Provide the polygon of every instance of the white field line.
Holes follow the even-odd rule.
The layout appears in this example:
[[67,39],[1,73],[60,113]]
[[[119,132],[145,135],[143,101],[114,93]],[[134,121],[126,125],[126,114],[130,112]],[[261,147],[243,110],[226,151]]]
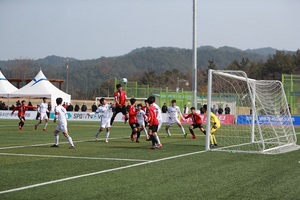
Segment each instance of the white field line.
[[2,194],[14,192],[27,189],[34,188],[46,185],[67,181],[84,177],[92,176],[105,173],[111,172],[119,170],[126,169],[143,165],[154,163],[167,160],[183,157],[192,155],[197,154],[203,153],[206,151],[196,151],[198,152],[194,152],[180,155],[168,157],[150,161],[129,165],[121,167],[114,168],[96,172],[85,174],[80,175],[56,180],[47,182],[40,183],[22,187],[12,189],[8,190],[0,191],[0,194]]
[[133,159],[129,159],[113,158],[108,158],[90,157],[85,157],[67,156],[63,156],[49,155],[45,155],[27,154],[23,154],[5,153],[0,153],[0,155],[9,156],[14,156],[31,157],[36,157],[53,158],[61,158],[76,159],[80,159],[97,160],[105,160],[120,161],[124,161],[141,162],[145,162],[150,160]]
[[[45,143],[47,144],[43,143],[45,144],[36,144],[32,145],[16,146],[4,147],[0,147],[0,150],[11,149],[24,148],[28,147],[32,147],[43,146],[51,145],[54,143]],[[79,141],[73,140],[76,147],[76,143],[87,142],[91,142],[95,140],[83,140]],[[129,136],[127,137],[113,138],[109,138],[109,140],[123,139],[128,138],[129,138]],[[70,142],[60,142],[60,144],[63,144],[68,143]],[[98,139],[98,141],[104,141],[104,139]]]

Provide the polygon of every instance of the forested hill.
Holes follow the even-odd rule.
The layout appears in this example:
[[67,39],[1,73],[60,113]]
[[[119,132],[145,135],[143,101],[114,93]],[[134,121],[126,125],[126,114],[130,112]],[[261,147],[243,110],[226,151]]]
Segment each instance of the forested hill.
[[[69,74],[69,93],[76,98],[91,98],[102,86],[103,82],[111,81],[115,78],[126,77],[132,80],[136,80],[146,72],[152,72],[159,73],[167,71],[177,70],[180,73],[184,74],[191,71],[192,61],[192,50],[169,47],[154,48],[150,47],[136,49],[125,55],[113,57],[102,57],[97,59],[83,60],[78,60],[75,58],[68,58]],[[255,62],[265,62],[268,58],[276,53],[276,49],[270,48],[266,48],[251,50],[247,50],[243,51],[239,49],[230,47],[225,47],[215,48],[211,46],[203,46],[198,48],[198,69],[205,69],[213,67],[221,69],[227,68],[234,62],[240,63],[245,59]],[[67,58],[52,55],[38,60],[24,59],[18,59],[6,61],[0,61],[0,66],[4,75],[8,78],[33,78],[41,68],[48,79],[66,79],[66,62]],[[293,52],[288,52],[292,54]],[[63,87],[65,88],[65,83]]]

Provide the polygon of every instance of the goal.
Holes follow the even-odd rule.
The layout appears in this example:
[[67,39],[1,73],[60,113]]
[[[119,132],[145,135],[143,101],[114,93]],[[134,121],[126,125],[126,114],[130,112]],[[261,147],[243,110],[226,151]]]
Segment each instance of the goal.
[[[232,152],[258,153],[277,154],[292,151],[300,148],[296,145],[297,139],[291,116],[283,87],[281,82],[276,80],[256,80],[248,78],[245,72],[233,70],[209,70],[208,79],[208,87],[207,108],[220,107],[224,108],[225,105],[231,105],[231,110],[230,114],[216,114],[222,124],[215,134],[218,146],[210,147],[210,125],[206,129],[206,150]],[[210,124],[210,112],[207,112],[206,124]],[[225,120],[231,118],[234,120]]]

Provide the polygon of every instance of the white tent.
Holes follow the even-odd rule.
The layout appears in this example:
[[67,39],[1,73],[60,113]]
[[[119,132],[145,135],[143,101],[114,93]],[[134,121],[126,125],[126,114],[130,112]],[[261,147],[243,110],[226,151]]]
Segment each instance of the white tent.
[[23,87],[9,95],[11,97],[21,97],[36,98],[41,97],[39,98],[45,97],[50,99],[51,101],[51,105],[52,111],[56,105],[56,98],[61,97],[63,100],[63,102],[70,103],[71,101],[71,95],[68,94],[60,90],[51,83],[45,76],[41,70],[40,70],[33,80]]
[[18,88],[17,88],[8,81],[4,76],[1,71],[0,69],[0,97],[9,97],[9,93],[10,94],[18,90]]

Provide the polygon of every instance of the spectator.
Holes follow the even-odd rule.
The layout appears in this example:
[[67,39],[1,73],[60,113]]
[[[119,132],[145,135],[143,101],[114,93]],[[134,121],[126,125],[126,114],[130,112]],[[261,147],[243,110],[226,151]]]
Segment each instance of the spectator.
[[219,106],[218,110],[218,114],[223,114],[223,110],[222,106]]
[[188,108],[185,104],[184,106],[183,110],[183,114],[188,114]]
[[164,103],[161,110],[162,110],[162,113],[167,113],[167,109],[168,111],[166,104],[167,103]]
[[81,111],[84,112],[88,111],[87,110],[86,102],[85,104],[84,102],[81,108]]
[[70,102],[69,105],[68,105],[66,110],[69,111],[69,112],[74,110],[73,106]]
[[[30,100],[28,103],[28,106],[33,107],[33,106]],[[28,108],[28,110],[33,110],[33,108]]]
[[228,104],[226,104],[225,110],[225,114],[230,114],[230,107],[229,109]]
[[97,108],[97,106],[95,102],[94,102],[91,108],[92,110],[92,112],[96,112]]
[[218,110],[214,104],[212,108],[211,107],[211,112],[215,114],[219,113],[218,112]]
[[75,112],[78,112],[79,110],[79,106],[77,102],[74,109]]

